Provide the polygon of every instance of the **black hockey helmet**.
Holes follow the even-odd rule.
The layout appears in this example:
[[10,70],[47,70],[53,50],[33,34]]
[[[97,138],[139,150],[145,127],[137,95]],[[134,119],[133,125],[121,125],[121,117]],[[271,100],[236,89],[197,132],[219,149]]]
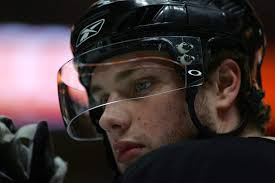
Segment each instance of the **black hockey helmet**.
[[[219,37],[232,39],[231,42],[240,42],[245,48],[250,57],[255,59],[250,59],[252,63],[256,58],[258,64],[261,64],[263,54],[256,53],[260,50],[264,50],[266,44],[262,26],[251,4],[248,0],[131,0],[127,1],[123,0],[100,0],[93,4],[88,11],[73,27],[71,37],[71,47],[74,55],[78,55],[88,50],[117,42],[131,39],[151,36],[188,35],[198,36],[202,38],[214,38]],[[250,63],[251,67],[256,64]],[[230,43],[235,45],[237,43]]]

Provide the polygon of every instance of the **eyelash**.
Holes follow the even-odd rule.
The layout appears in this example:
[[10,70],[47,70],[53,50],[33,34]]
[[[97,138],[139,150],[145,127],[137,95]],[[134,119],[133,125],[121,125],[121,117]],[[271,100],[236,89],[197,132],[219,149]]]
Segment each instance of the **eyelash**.
[[[136,82],[135,83],[134,88],[135,86],[135,92],[139,92],[138,93],[148,89],[149,88],[152,86],[152,81],[147,79],[145,80],[140,80]],[[144,87],[145,85],[145,88],[140,88],[143,87]],[[142,91],[138,91],[138,90],[142,90]]]
[[[155,79],[151,77],[147,77],[149,78],[144,78],[136,80],[134,83],[134,94],[139,96],[140,95],[146,94],[147,93],[151,91],[152,91],[153,87],[155,83]],[[137,87],[138,84],[144,84],[146,85],[145,88],[141,89],[143,91],[136,91],[138,90]]]

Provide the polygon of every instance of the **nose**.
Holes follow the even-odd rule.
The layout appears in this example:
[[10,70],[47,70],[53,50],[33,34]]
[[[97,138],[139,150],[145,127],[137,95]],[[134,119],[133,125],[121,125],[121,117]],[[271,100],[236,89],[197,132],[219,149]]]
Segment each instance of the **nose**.
[[[131,123],[130,113],[129,108],[127,105],[128,102],[122,100],[118,101],[117,99],[117,102],[112,103],[105,106],[105,109],[99,121],[99,123],[100,127],[106,131],[109,135],[121,135],[130,127]],[[110,101],[109,99],[108,102]],[[110,100],[113,101],[115,100]]]

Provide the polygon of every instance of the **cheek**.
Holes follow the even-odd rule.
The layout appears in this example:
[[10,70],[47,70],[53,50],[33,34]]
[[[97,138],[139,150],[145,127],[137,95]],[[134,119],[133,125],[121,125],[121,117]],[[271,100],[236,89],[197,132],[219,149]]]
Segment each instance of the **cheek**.
[[197,115],[201,122],[202,123],[206,126],[210,128],[215,129],[215,126],[217,122],[217,114],[215,108],[216,105],[215,104],[212,93],[206,92],[203,89],[201,92],[200,90],[196,97],[195,106],[196,111]]
[[193,132],[193,128],[187,113],[186,114],[186,109],[184,97],[182,93],[174,93],[167,95],[159,96],[154,98],[152,97],[148,102],[145,109],[139,112],[136,118],[137,123],[136,124],[146,138],[147,142],[151,144],[154,149],[164,144],[173,143],[189,136]]

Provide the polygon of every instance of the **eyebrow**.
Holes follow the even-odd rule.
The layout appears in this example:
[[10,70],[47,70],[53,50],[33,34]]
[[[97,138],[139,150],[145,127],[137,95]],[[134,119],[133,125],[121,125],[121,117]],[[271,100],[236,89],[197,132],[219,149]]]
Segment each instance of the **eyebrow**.
[[139,68],[131,68],[133,69],[124,70],[126,71],[119,72],[115,78],[115,82],[117,82],[129,77],[130,76],[132,75],[139,70],[141,69]]

